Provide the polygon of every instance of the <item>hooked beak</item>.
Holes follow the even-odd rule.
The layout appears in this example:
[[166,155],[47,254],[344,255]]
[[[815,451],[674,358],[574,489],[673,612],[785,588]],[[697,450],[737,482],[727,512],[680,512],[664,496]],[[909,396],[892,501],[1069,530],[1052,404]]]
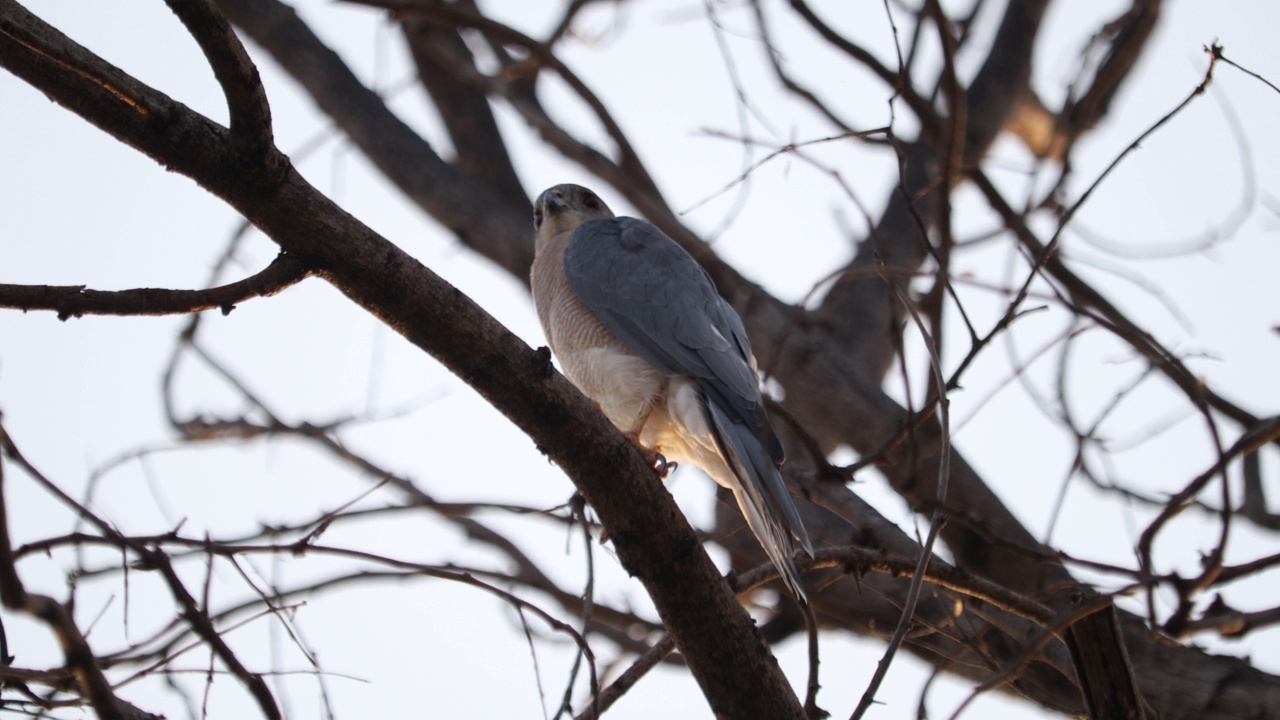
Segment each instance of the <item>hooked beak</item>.
[[541,203],[549,214],[553,214],[568,207],[568,205],[559,192],[555,190],[548,190],[541,196]]

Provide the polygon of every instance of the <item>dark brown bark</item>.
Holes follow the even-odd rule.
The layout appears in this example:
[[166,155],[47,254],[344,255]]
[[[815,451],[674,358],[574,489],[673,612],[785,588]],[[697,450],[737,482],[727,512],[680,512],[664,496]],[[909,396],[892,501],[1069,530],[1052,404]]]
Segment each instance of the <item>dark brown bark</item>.
[[71,110],[173,170],[188,175],[236,209],[291,254],[295,254],[338,289],[447,366],[528,433],[531,439],[575,481],[611,534],[619,559],[645,586],[715,714],[724,717],[803,718],[801,707],[752,621],[730,591],[642,453],[629,442],[551,366],[548,352],[531,349],[449,284],[336,206],[307,183],[273,147],[262,160],[238,154],[226,130],[102,62],[8,0],[0,0],[0,63]]

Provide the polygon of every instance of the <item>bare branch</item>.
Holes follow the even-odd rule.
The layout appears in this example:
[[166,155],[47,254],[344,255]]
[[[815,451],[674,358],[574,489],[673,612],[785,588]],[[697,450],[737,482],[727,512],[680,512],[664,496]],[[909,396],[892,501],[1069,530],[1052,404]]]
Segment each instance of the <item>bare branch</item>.
[[239,304],[253,298],[273,296],[304,280],[312,273],[297,256],[281,254],[263,271],[237,282],[204,290],[178,290],[146,288],[115,291],[88,290],[83,286],[41,286],[0,284],[0,306],[24,311],[45,310],[56,311],[60,320],[87,315],[153,316],[193,313],[218,308],[226,316]]
[[[43,621],[56,634],[67,664],[79,685],[81,694],[102,720],[122,720],[126,717],[110,685],[97,664],[93,653],[67,608],[48,596],[27,592],[16,570],[8,526],[7,494],[3,488],[4,477],[3,464],[0,462],[0,600],[9,609],[26,613]],[[0,425],[0,452],[22,465],[21,457],[4,427]]]
[[216,8],[210,0],[165,0],[200,46],[225,94],[230,115],[230,140],[233,148],[251,168],[268,159],[274,143],[271,116],[266,94],[254,65],[224,16]]

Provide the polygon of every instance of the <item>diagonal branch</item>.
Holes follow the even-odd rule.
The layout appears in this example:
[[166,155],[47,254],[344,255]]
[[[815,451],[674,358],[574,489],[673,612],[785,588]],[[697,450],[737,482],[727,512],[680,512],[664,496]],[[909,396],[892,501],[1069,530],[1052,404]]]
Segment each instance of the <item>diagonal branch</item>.
[[271,116],[266,94],[254,65],[224,16],[215,8],[210,0],[166,0],[171,9],[178,17],[203,51],[226,97],[230,118],[230,136],[232,146],[249,166],[262,162],[274,144]]
[[[620,562],[644,585],[716,715],[731,717],[803,718],[801,706],[750,617],[740,605],[645,458],[583,395],[553,369],[547,351],[534,351],[456,289],[324,197],[291,168],[262,193],[263,169],[236,164],[226,130],[101,61],[9,0],[0,0],[0,64],[65,106],[176,171],[189,176],[234,207],[286,250],[312,261],[321,277],[456,373],[529,435],[570,477],[593,506],[612,537]],[[81,67],[142,99],[147,116],[168,118],[168,126],[158,131],[112,93],[84,81]],[[34,41],[14,42],[12,27]]]
[[[471,65],[475,60],[457,28],[422,19],[407,19],[400,23],[420,77],[447,129],[455,151],[453,163],[460,171],[480,184],[492,189],[504,206],[518,207],[529,205],[529,194],[522,187],[487,96],[459,78],[452,70],[453,65]],[[532,206],[526,209],[532,215]]]

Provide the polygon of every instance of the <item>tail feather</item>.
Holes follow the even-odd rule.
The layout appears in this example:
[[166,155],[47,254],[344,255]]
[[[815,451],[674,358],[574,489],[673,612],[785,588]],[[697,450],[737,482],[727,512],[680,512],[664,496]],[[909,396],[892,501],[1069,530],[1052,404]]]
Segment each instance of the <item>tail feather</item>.
[[807,596],[801,584],[799,572],[794,563],[794,546],[791,537],[771,518],[762,515],[750,498],[748,493],[735,489],[734,494],[740,508],[750,528],[757,538],[771,561],[778,570],[781,579],[790,592],[799,602],[807,604]]
[[786,489],[777,467],[755,433],[740,423],[735,423],[711,401],[707,406],[710,423],[722,456],[736,480],[733,492],[748,525],[779,572],[784,583],[799,602],[808,604],[793,557],[795,552],[794,538],[811,558],[813,548],[797,511]]

